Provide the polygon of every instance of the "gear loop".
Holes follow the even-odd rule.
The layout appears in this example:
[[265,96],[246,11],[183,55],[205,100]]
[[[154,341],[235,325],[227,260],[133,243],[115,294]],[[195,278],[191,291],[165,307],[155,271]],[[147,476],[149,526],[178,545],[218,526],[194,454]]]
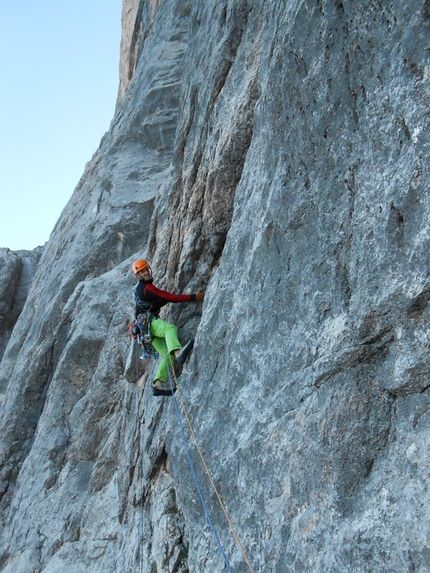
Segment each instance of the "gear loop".
[[139,330],[136,333],[138,342],[142,348],[142,353],[140,357],[142,359],[147,359],[151,357],[155,359],[159,358],[159,354],[152,345],[152,337],[150,329],[151,322],[153,315],[148,311],[139,314],[134,322],[135,327]]

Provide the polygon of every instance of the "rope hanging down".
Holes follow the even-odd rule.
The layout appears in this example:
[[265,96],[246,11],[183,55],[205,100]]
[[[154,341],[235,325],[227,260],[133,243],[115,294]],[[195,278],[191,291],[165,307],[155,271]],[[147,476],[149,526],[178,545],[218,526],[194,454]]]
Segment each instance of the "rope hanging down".
[[170,387],[177,417],[187,454],[191,470],[208,520],[227,568],[230,572],[230,569],[211,522],[210,517],[199,486],[192,463],[181,420],[171,377],[171,373],[173,373],[178,394],[180,398],[182,408],[195,445],[213,490],[230,528],[236,542],[251,573],[255,573],[241,543],[219,494],[198,443],[181,393],[176,375],[173,366],[171,357],[169,354],[170,368],[168,367],[167,358],[168,355],[166,347],[164,347],[166,364],[168,371]]
[[[166,345],[164,340],[164,351],[170,386],[176,413],[181,434],[187,455],[189,464],[197,490],[206,516],[209,525],[211,529],[218,548],[220,552],[229,573],[233,573],[221,545],[214,527],[201,490],[194,468],[185,435],[176,398],[173,389],[173,385],[167,357],[168,356]],[[177,385],[176,375],[175,380]]]
[[[139,572],[143,573],[143,548],[142,548],[144,533],[144,514],[143,475],[143,456],[142,454],[143,450],[141,442],[141,431],[142,421],[144,417],[144,412],[139,416],[138,435],[138,443],[140,463],[140,467],[139,469],[142,481],[141,490],[140,511],[141,509],[140,521],[141,519],[140,528],[139,558]],[[136,409],[139,413],[139,400],[136,400]]]

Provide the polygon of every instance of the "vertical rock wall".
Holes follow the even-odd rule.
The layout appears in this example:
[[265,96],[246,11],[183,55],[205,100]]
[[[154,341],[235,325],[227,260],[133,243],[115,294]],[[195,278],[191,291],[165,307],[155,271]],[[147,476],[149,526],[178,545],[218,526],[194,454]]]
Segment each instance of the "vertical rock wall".
[[[333,1],[165,0],[157,2],[124,3],[123,78],[116,115],[45,247],[24,311],[27,321],[19,318],[1,365],[0,380],[5,391],[0,420],[2,534],[0,546],[0,569],[3,573],[216,572],[224,567],[197,495],[170,398],[153,399],[149,385],[155,364],[137,361],[126,332],[132,314],[130,264],[135,256],[149,257],[159,286],[184,293],[207,288],[205,303],[173,305],[164,316],[179,325],[182,339],[196,335],[195,350],[183,372],[181,394],[210,472],[255,572],[429,571],[429,293],[428,54],[430,8],[425,0],[351,3]],[[233,572],[249,570],[218,505],[186,427],[191,456],[220,542]]]
[[15,252],[5,248],[0,249],[1,272],[0,281],[0,362],[2,358],[14,326],[24,306],[31,284],[32,277],[35,271],[43,249],[41,246],[31,251],[19,251]]

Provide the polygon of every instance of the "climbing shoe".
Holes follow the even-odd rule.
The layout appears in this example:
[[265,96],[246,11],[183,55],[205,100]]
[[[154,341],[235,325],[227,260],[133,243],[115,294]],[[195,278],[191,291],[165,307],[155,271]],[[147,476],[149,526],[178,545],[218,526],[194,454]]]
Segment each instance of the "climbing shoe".
[[183,347],[182,348],[180,353],[175,359],[175,361],[180,364],[184,364],[186,360],[190,354],[193,348],[194,344],[194,339],[192,339]]
[[[157,382],[152,384],[152,388],[153,396],[171,396],[172,394],[169,383],[160,381],[162,380],[157,380]],[[173,388],[173,393],[177,392],[176,391],[176,387]]]

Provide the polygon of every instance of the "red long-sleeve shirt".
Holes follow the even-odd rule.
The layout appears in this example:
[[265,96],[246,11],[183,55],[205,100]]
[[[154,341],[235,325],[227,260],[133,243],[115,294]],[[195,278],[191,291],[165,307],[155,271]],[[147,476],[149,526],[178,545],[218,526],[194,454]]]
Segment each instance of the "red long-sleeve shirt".
[[161,308],[170,302],[176,303],[177,302],[186,302],[196,300],[195,294],[176,294],[165,291],[158,288],[152,284],[152,279],[149,281],[140,280],[135,290],[136,306],[136,316],[142,308],[147,305],[142,304],[139,310],[139,302],[145,303],[150,306],[151,314],[158,315]]

